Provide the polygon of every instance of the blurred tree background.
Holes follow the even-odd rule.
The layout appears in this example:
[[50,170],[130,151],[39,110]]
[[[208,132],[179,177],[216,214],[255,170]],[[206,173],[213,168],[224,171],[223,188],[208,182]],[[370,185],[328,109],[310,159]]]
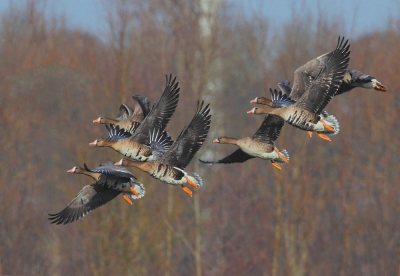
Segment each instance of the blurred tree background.
[[[194,0],[103,1],[107,11],[104,19],[109,27],[108,40],[99,39],[96,35],[66,27],[66,18],[46,17],[44,1],[27,0],[22,8],[11,9],[0,17],[0,72],[1,156],[3,167],[0,171],[0,274],[82,275],[397,275],[400,270],[400,186],[399,153],[400,143],[399,102],[400,20],[388,20],[387,30],[370,32],[354,37],[346,33],[342,18],[327,18],[322,10],[316,18],[294,12],[291,20],[282,25],[273,27],[264,15],[242,13],[235,2]],[[67,169],[86,163],[92,168],[107,160],[117,160],[121,157],[110,149],[91,148],[87,145],[105,132],[105,128],[91,122],[100,116],[114,117],[122,101],[130,106],[132,94],[141,94],[158,101],[165,85],[165,74],[178,75],[181,91],[178,107],[167,129],[175,139],[192,117],[198,100],[210,102],[213,116],[209,137],[187,170],[201,174],[205,184],[191,199],[178,188],[164,184],[137,170],[132,171],[146,187],[146,196],[130,205],[119,197],[78,222],[62,226],[51,225],[46,214],[60,212],[90,179],[66,173]],[[333,99],[327,109],[339,119],[341,132],[329,143],[290,126],[285,126],[277,143],[277,148],[289,150],[290,162],[279,171],[263,160],[250,160],[243,164],[204,166],[196,158],[218,159],[235,150],[234,146],[215,145],[210,142],[218,136],[246,137],[252,135],[261,124],[262,116],[246,115],[252,105],[248,102],[257,96],[268,95],[268,88],[277,88],[277,82],[286,79],[292,82],[294,70],[312,58],[334,49],[339,34],[350,38],[351,50],[350,69],[356,69],[374,76],[389,88],[387,93],[358,89]]]

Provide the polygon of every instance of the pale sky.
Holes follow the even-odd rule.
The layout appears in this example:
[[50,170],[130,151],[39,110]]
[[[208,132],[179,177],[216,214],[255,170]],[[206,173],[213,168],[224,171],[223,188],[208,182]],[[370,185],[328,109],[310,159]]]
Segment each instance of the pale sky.
[[[326,16],[335,18],[338,15],[345,19],[346,30],[350,36],[356,36],[374,30],[382,30],[386,28],[389,18],[400,19],[400,0],[363,1],[359,0],[337,0],[333,1],[329,0],[324,1],[312,0],[282,0],[278,1],[248,0],[229,0],[230,2],[240,5],[242,11],[250,13],[256,11],[261,11],[270,21],[273,27],[278,28],[283,23],[291,18],[293,9],[298,14],[315,14],[326,11]],[[59,15],[64,14],[67,20],[67,23],[70,28],[76,28],[96,34],[101,37],[106,33],[107,29],[104,18],[105,14],[104,8],[99,0],[69,0],[65,1],[57,0],[47,0],[48,13]],[[0,13],[5,12],[9,9],[10,2],[17,5],[24,4],[26,0],[0,0]]]

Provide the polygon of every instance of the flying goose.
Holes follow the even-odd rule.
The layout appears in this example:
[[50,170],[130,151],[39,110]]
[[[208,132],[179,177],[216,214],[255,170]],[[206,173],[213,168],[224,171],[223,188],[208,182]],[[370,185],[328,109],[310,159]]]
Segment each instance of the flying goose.
[[[334,134],[339,131],[335,128],[337,121],[334,117],[323,112],[324,109],[331,99],[336,93],[343,79],[349,60],[349,50],[348,39],[344,43],[344,39],[339,37],[337,46],[335,50],[325,54],[307,63],[295,71],[295,81],[292,90],[293,95],[303,93],[296,102],[290,105],[279,108],[275,108],[268,105],[261,107],[256,107],[246,113],[253,114],[274,114],[280,116],[288,123],[303,130],[317,132],[320,137],[329,141],[331,140],[322,133],[330,133]],[[312,78],[307,76],[311,71],[317,72],[315,80],[309,80]],[[303,68],[308,68],[308,71]]]
[[189,164],[195,153],[199,150],[207,136],[209,130],[211,119],[209,104],[203,108],[204,101],[200,104],[198,103],[197,109],[193,118],[189,125],[184,129],[169,149],[165,151],[162,145],[159,150],[158,144],[163,140],[159,135],[160,131],[156,129],[152,129],[151,140],[151,147],[153,151],[153,156],[155,157],[152,161],[140,162],[134,160],[122,159],[118,162],[114,164],[118,166],[136,167],[146,172],[155,178],[168,184],[175,185],[180,185],[188,195],[192,196],[192,191],[183,184],[189,184],[197,189],[203,185],[203,181],[199,175],[195,173],[189,173],[184,171],[185,167]]
[[274,145],[274,141],[279,137],[282,128],[284,124],[284,120],[280,117],[275,115],[267,115],[259,128],[253,136],[240,139],[225,137],[219,137],[213,141],[213,143],[230,144],[236,145],[240,148],[235,151],[226,157],[214,162],[199,160],[208,165],[219,164],[242,163],[252,158],[257,157],[266,160],[270,160],[272,165],[278,169],[281,170],[280,164],[289,163],[289,155],[286,150],[279,151]]
[[[341,84],[338,90],[335,95],[336,96],[340,95],[353,89],[358,87],[368,89],[372,89],[385,92],[388,89],[374,77],[356,70],[346,70],[346,71]],[[294,102],[298,100],[303,93],[298,92],[294,94],[291,87],[289,81],[282,81],[278,83],[278,84],[283,96],[289,97]],[[278,107],[274,99],[270,100],[265,97],[257,97],[249,102],[273,106]],[[310,76],[311,79],[315,79],[315,76]]]
[[[122,130],[117,126],[111,126],[110,138],[106,140],[101,139],[97,139],[93,142],[89,144],[90,146],[101,147],[110,147],[116,151],[129,158],[139,161],[149,161],[154,160],[150,150],[150,142],[149,131],[154,128],[160,131],[163,131],[170,120],[177,106],[179,98],[179,92],[178,83],[175,83],[176,77],[171,81],[171,76],[168,81],[165,89],[160,99],[145,118],[140,125],[128,139],[129,133],[127,134],[129,131]],[[162,135],[169,137],[168,133],[164,132]]]
[[132,200],[138,199],[144,196],[145,192],[144,184],[134,181],[135,176],[125,168],[116,166],[110,161],[104,163],[96,169],[90,170],[84,165],[85,168],[79,167],[74,167],[70,170],[68,170],[69,173],[84,174],[93,178],[96,182],[93,184],[84,186],[80,192],[75,197],[67,206],[64,210],[56,214],[49,214],[51,223],[62,224],[71,223],[80,219],[95,209],[107,203],[122,193],[125,200],[132,204]]
[[138,95],[132,96],[134,103],[133,109],[125,104],[121,104],[118,115],[116,119],[112,119],[107,117],[100,117],[92,122],[94,123],[103,124],[112,124],[122,129],[129,130],[133,135],[133,133],[144,119],[150,111],[150,100],[146,97]]

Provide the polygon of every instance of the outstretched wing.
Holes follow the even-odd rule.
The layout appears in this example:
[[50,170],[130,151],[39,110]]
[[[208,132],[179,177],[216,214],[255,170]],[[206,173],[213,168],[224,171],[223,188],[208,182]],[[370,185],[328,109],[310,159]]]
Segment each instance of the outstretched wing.
[[103,187],[96,183],[84,187],[67,206],[66,208],[59,213],[55,214],[49,214],[49,220],[53,223],[60,224],[64,224],[71,223],[80,219],[95,209],[105,204],[113,199],[121,193],[115,190]]
[[221,164],[242,163],[250,159],[255,158],[247,154],[240,149],[238,149],[226,157],[225,157],[214,162],[212,161],[204,161],[200,159],[198,160],[201,162],[207,165],[211,165],[219,163],[220,164]]
[[120,109],[119,107],[119,112],[117,116],[116,120],[120,121],[126,119],[130,118],[134,113],[134,110],[125,104],[121,104]]
[[160,99],[155,106],[145,118],[138,128],[136,130],[130,139],[141,144],[149,145],[149,134],[152,129],[156,129],[161,131],[165,129],[177,106],[179,98],[179,90],[178,86],[179,82],[175,83],[176,77],[172,80],[172,75],[170,75],[170,78],[166,77],[167,81],[166,87]]
[[286,80],[284,81],[282,81],[278,83],[278,85],[284,95],[288,95],[288,97],[291,93],[292,89],[290,86],[290,82]]
[[192,120],[188,126],[184,129],[170,148],[161,158],[160,160],[164,163],[183,169],[188,165],[195,154],[200,148],[207,136],[209,130],[211,119],[210,110],[208,105],[203,108],[204,101],[200,104],[198,103],[197,109],[195,114]]
[[104,140],[109,141],[113,141],[115,142],[127,139],[131,137],[134,130],[135,125],[133,125],[128,129],[122,129],[118,126],[116,126],[112,124],[108,125],[106,124],[105,126],[108,132],[108,137]]
[[139,95],[136,95],[132,96],[134,102],[133,109],[134,111],[131,117],[129,117],[133,120],[141,123],[144,119],[150,112],[150,101],[147,97]]
[[340,40],[340,36],[339,38],[337,48],[325,57],[330,57],[324,63],[315,79],[310,85],[306,91],[296,103],[296,105],[308,111],[316,114],[320,114],[335,94],[342,82],[349,60],[349,53],[350,55],[348,40],[344,42],[344,38]]
[[288,94],[284,94],[280,91],[278,92],[275,88],[274,90],[270,89],[270,93],[272,102],[273,103],[273,107],[278,108],[285,107],[291,105],[295,103],[296,102],[289,97],[288,98]]
[[[98,167],[90,171],[103,174],[110,176],[121,178],[125,178],[130,179],[130,178],[137,179],[131,172],[124,167],[122,166],[115,166],[114,163],[116,162],[108,161],[103,163]],[[87,168],[85,163],[85,168]]]
[[272,115],[270,114],[266,116],[265,116],[264,120],[259,128],[256,132],[252,137],[253,139],[264,143],[268,143],[273,145],[275,140],[279,137],[282,128],[284,124],[284,119],[276,115]]
[[169,135],[166,131],[153,130],[153,131],[154,132],[149,134],[150,138],[150,149],[154,159],[160,159],[165,152],[170,148],[173,143],[170,136]]
[[[340,36],[338,42],[338,47],[333,51],[324,54],[308,62],[295,70],[294,75],[294,80],[292,90],[290,96],[293,100],[298,101],[306,91],[309,87],[312,82],[316,79],[318,75],[320,75],[321,71],[324,71],[328,63],[331,62],[333,55],[337,54],[339,45],[343,43],[344,37],[340,42]],[[347,44],[347,41],[344,43]]]

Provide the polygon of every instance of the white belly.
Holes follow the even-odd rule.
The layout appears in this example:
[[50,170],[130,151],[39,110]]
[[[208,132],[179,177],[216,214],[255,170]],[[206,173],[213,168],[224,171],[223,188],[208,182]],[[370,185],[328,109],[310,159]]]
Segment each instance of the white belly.
[[256,151],[246,148],[241,148],[244,152],[251,156],[259,158],[266,160],[271,160],[280,159],[277,153],[278,152],[273,151],[269,153],[264,151]]

